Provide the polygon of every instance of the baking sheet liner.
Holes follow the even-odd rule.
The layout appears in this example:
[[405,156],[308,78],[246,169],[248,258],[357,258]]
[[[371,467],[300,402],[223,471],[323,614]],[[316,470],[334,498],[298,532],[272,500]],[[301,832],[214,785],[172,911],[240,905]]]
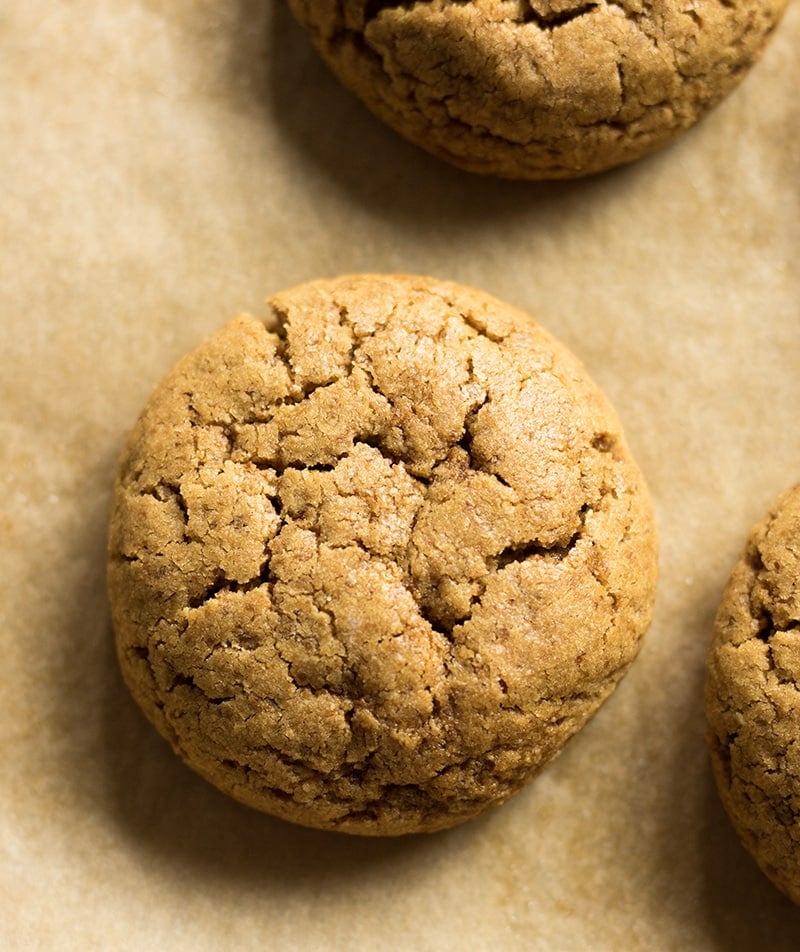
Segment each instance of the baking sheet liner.
[[[726,102],[671,148],[627,168],[576,183],[518,184],[484,180],[455,171],[409,145],[374,119],[329,74],[280,0],[121,0],[117,2],[6,0],[0,3],[0,548],[2,667],[0,674],[0,945],[5,949],[364,949],[701,950],[796,949],[800,913],[765,880],[737,842],[714,793],[703,740],[702,681],[710,625],[725,579],[749,528],[784,488],[800,479],[800,120],[800,7],[792,5],[760,64]],[[105,530],[115,460],[127,431],[152,387],[183,352],[240,309],[258,313],[266,296],[303,279],[361,270],[422,272],[475,285],[531,312],[576,352],[615,404],[656,501],[661,535],[661,579],[655,621],[634,668],[602,711],[533,784],[503,808],[448,833],[390,841],[356,839],[295,828],[230,802],[180,764],[135,708],[116,671],[104,585]]]

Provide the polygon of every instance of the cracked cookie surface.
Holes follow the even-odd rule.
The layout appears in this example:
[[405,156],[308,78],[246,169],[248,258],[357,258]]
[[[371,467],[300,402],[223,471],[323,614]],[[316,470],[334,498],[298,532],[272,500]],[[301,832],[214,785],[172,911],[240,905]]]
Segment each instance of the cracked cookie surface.
[[515,179],[563,178],[593,173],[633,160],[662,146],[693,124],[735,86],[759,55],[785,7],[786,0],[494,0],[289,0],[292,10],[336,75],[379,117],[416,144],[465,170]]
[[743,556],[732,572],[717,615],[708,664],[706,703],[709,748],[716,782],[723,803],[740,838],[766,875],[796,903],[800,904],[800,484],[784,495],[750,535]]
[[153,394],[131,434],[120,462],[110,528],[109,585],[119,658],[127,684],[143,710],[186,762],[218,787],[247,804],[305,825],[375,835],[435,830],[459,823],[506,799],[555,754],[607,698],[632,661],[651,616],[656,574],[655,530],[648,494],[626,447],[616,415],[575,358],[527,316],[476,290],[422,277],[363,275],[309,283],[273,297],[267,318],[237,317],[179,362]]

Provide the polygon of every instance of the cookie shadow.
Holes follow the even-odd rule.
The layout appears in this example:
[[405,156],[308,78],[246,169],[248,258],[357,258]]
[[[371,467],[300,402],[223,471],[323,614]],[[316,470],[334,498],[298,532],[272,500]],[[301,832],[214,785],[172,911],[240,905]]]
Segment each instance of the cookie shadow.
[[[397,864],[435,847],[437,837],[363,838],[302,828],[252,810],[225,796],[183,764],[148,723],[129,696],[118,669],[113,650],[110,646],[105,659],[108,688],[103,709],[105,744],[107,805],[128,846],[159,864],[229,884],[238,882],[242,888],[292,889],[303,884],[328,885],[373,876],[383,864]],[[107,643],[113,646],[113,633],[108,623],[103,634]]]
[[[285,0],[236,0],[243,37],[248,49],[249,79],[241,80],[241,58],[235,61],[239,76],[238,87],[262,103],[265,111],[281,131],[283,141],[311,183],[320,176],[339,190],[347,204],[355,203],[399,229],[435,235],[437,231],[448,233],[481,226],[490,221],[510,221],[519,216],[542,215],[557,232],[566,226],[554,212],[573,218],[584,213],[587,196],[616,191],[621,182],[643,174],[656,158],[645,158],[630,166],[579,179],[516,183],[463,172],[413,145],[372,115],[354,94],[344,88],[314,49],[309,37],[293,17]],[[262,41],[253,33],[255,21],[261,21]],[[235,49],[236,37],[231,37],[231,49]]]
[[709,765],[704,783],[705,807],[704,852],[705,900],[714,947],[722,952],[751,952],[756,949],[768,948],[773,952],[792,952],[797,949],[800,930],[800,910],[778,891],[761,872],[739,841],[718,797]]
[[434,847],[431,837],[361,838],[298,827],[248,808],[223,795],[184,765],[147,722],[128,694],[116,664],[111,626],[107,623],[102,634],[109,647],[105,654],[107,690],[103,706],[105,803],[128,846],[150,861],[227,883],[237,882],[243,887],[267,887],[273,891],[310,883],[319,884],[372,876],[378,866],[395,863]]
[[105,463],[97,467],[90,480],[95,492],[86,494],[92,500],[78,515],[83,531],[75,533],[68,558],[83,565],[81,586],[65,610],[59,628],[52,682],[42,686],[55,705],[59,758],[55,768],[74,815],[65,814],[58,820],[78,830],[88,825],[105,831],[103,838],[145,869],[215,885],[291,890],[302,884],[343,884],[372,876],[383,864],[402,864],[448,843],[468,842],[459,829],[431,836],[371,839],[304,829],[252,810],[223,795],[182,763],[138,710],[123,682],[117,662],[105,586],[106,539],[109,496],[115,465],[117,447]]

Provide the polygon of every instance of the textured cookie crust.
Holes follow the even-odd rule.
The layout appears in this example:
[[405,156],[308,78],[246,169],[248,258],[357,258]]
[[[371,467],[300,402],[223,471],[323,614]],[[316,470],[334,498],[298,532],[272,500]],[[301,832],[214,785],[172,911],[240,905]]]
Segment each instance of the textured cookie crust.
[[795,902],[800,904],[800,484],[783,496],[765,519],[753,529],[741,559],[733,571],[718,612],[708,666],[706,701],[709,746],[715,778],[723,803],[743,843],[768,877]]
[[475,290],[419,277],[366,275],[309,283],[274,297],[268,318],[237,317],[180,362],[152,395],[121,456],[110,530],[109,586],[119,657],[127,684],[143,710],[186,762],[218,787],[247,804],[301,824],[364,834],[394,834],[450,827],[509,797],[577,731],[610,693],[631,662],[650,619],[656,575],[655,533],[649,499],[611,409],[575,358],[525,315]]
[[288,0],[296,17],[310,32],[317,49],[340,79],[378,116],[417,145],[468,171],[515,179],[563,178],[597,172],[632,160],[668,143],[726,95],[756,60],[785,7],[786,0],[500,0]]

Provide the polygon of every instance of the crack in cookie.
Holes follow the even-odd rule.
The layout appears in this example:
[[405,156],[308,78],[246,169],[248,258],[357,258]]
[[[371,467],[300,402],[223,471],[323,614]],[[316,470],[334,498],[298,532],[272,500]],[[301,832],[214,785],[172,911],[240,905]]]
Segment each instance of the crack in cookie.
[[[534,23],[544,31],[554,29],[580,17],[601,4],[602,0],[580,1],[574,4],[556,4],[557,9],[553,9],[549,3],[535,5],[531,0],[505,0],[504,19],[511,23]],[[476,0],[365,0],[363,17],[360,21],[364,27],[387,10],[411,10],[423,4],[440,11],[447,5],[468,5]]]

